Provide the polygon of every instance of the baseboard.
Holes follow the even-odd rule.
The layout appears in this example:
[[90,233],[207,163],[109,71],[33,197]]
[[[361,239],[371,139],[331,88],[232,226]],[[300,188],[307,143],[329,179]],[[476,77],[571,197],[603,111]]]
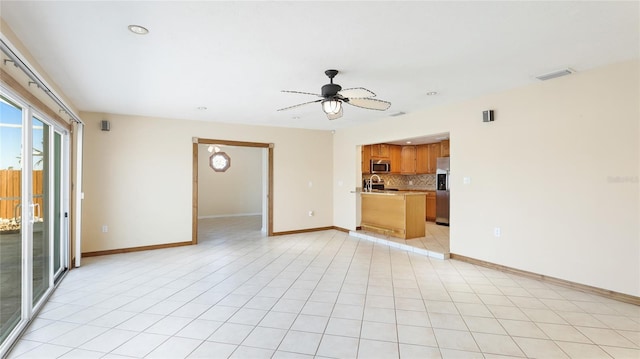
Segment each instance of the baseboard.
[[297,234],[306,233],[319,231],[330,230],[335,230],[346,233],[350,233],[350,230],[341,227],[335,226],[329,226],[325,227],[321,227],[305,229],[289,231],[275,232],[271,235],[274,236],[284,235]]
[[134,247],[125,248],[108,250],[89,252],[82,253],[82,257],[90,257],[106,255],[127,253],[134,252],[150,250],[169,248],[183,246],[191,245],[194,243],[190,241],[186,242],[181,242],[153,245]]
[[332,226],[329,226],[325,227],[320,227],[312,228],[297,230],[288,231],[276,232],[272,233],[272,236],[288,235],[293,234],[299,234],[313,232],[329,230],[336,229],[336,227]]
[[451,252],[450,258],[476,265],[497,270],[504,272],[521,276],[569,288],[615,300],[636,305],[640,305],[640,297],[591,286],[557,278],[517,269],[489,262],[452,253]]
[[263,214],[261,213],[243,213],[239,214],[230,214],[216,215],[198,216],[198,219],[202,219],[219,218],[235,217],[254,216],[259,216]]

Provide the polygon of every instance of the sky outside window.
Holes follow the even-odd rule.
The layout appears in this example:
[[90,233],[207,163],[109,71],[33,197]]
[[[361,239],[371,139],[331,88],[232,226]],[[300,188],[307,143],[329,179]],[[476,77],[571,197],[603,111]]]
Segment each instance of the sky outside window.
[[[0,97],[0,169],[22,169],[21,161],[22,141],[22,109],[16,107]],[[34,139],[42,139],[42,125],[34,127]],[[34,153],[41,153],[43,145],[41,141],[36,140],[33,145],[34,149]],[[34,157],[34,169],[41,169],[42,164],[38,163],[38,159]]]

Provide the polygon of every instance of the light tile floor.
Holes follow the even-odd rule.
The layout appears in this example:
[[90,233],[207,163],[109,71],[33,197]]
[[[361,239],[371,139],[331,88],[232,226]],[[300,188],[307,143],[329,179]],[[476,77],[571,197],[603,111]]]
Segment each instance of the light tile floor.
[[200,245],[88,258],[81,267],[71,271],[10,354],[11,358],[397,358],[640,358],[640,307],[452,260],[440,260],[353,237],[335,230],[267,238],[259,232],[259,218],[227,220],[202,220]]
[[439,225],[433,222],[425,222],[425,236],[416,238],[408,239],[400,238],[365,230],[352,231],[350,234],[360,238],[374,241],[381,244],[386,244],[398,248],[411,251],[429,256],[434,258],[443,259],[448,259],[450,254],[449,233],[449,226]]

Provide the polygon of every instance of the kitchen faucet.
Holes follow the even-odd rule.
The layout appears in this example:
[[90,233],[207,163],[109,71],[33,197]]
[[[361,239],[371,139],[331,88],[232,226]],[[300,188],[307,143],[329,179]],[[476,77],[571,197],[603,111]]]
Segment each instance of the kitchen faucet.
[[[368,186],[368,192],[371,192],[372,190],[373,176],[377,177],[377,182],[381,182],[381,178],[376,174],[373,174],[370,178],[367,184]],[[367,191],[366,189],[365,192]]]

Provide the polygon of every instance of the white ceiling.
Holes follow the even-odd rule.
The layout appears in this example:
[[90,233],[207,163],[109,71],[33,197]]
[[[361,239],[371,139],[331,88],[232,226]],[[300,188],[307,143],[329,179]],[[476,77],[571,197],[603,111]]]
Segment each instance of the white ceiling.
[[[537,82],[534,76],[568,67],[581,71],[607,64],[638,58],[640,53],[639,2],[477,2],[262,2],[48,1],[13,1],[1,0],[0,14],[40,64],[79,110],[160,117],[321,129],[335,129],[382,119],[401,111],[406,113]],[[334,81],[344,87],[365,87],[393,105],[384,113],[347,106],[341,119],[328,121],[318,103],[283,113],[276,109],[316,99],[309,96],[279,92],[284,89],[319,93],[321,85],[329,83],[323,72],[331,67],[341,71]],[[139,24],[151,30],[147,36],[134,35],[126,29],[129,24]],[[428,91],[439,91],[437,96],[426,96]]]

